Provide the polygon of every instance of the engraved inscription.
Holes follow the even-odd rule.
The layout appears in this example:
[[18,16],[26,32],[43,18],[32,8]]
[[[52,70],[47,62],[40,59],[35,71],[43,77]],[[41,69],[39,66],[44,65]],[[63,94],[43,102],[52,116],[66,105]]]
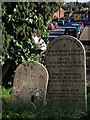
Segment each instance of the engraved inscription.
[[[46,57],[45,61],[47,69],[48,69],[49,75],[50,76],[49,79],[48,92],[47,94],[51,102],[51,104],[55,103],[55,101],[59,101],[57,102],[62,105],[62,103],[66,104],[66,106],[71,103],[74,104],[74,103],[83,104],[83,105],[85,104],[86,96],[86,74],[85,69],[86,65],[85,60],[85,52],[84,48],[80,42],[76,39],[70,36],[63,36],[63,37],[58,38],[50,43],[46,52]],[[70,40],[69,38],[70,37]]]

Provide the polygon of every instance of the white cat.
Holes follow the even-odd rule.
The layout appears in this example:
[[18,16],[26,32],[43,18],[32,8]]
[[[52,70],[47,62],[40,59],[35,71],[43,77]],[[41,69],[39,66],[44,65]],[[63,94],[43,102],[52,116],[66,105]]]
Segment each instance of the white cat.
[[41,55],[42,54],[46,51],[47,47],[47,46],[44,40],[36,35],[36,33],[31,33],[31,36],[34,43],[36,47],[36,51],[37,50],[41,51]]

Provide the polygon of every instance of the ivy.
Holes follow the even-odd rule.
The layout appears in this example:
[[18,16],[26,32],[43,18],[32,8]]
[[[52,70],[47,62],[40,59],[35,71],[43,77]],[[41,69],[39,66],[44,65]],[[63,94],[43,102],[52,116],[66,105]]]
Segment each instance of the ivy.
[[[56,9],[57,4],[55,4],[55,7],[53,2],[52,5],[50,3],[40,2],[3,2],[2,5],[2,45],[3,49],[2,52],[1,61],[0,61],[3,66],[3,69],[6,68],[7,64],[11,62],[9,61],[14,61],[15,65],[16,65],[12,71],[14,75],[14,71],[19,64],[25,61],[28,61],[33,60],[38,61],[43,63],[44,61],[40,56],[36,50],[30,34],[32,32],[36,32],[38,36],[41,36],[45,41],[47,45],[48,43],[48,36],[49,32],[48,27],[48,22],[51,18],[53,14],[54,8]],[[9,78],[7,77],[3,79],[10,79],[7,81],[11,81],[12,78]],[[5,76],[8,76],[8,72],[7,75]],[[58,3],[59,5],[61,4],[59,3]],[[53,10],[52,8],[53,6]],[[13,76],[12,74],[11,76]],[[8,70],[9,72],[9,69]]]

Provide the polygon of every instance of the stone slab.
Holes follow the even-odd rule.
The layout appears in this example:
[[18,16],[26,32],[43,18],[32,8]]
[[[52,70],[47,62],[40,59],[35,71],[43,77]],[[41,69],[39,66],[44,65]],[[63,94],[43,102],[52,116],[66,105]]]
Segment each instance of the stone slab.
[[48,72],[47,70],[42,64],[35,61],[29,61],[31,62],[26,62],[19,65],[16,70],[14,79],[13,88],[12,96],[12,100],[17,102],[20,103],[29,103],[31,101],[36,104],[42,103],[43,104],[45,102],[47,89],[48,81]]
[[49,104],[55,107],[55,106],[65,108],[74,108],[78,107],[80,108],[85,107],[86,109],[87,101],[87,97],[86,80],[86,58],[85,51],[84,47],[80,41],[74,37],[68,35],[64,35],[54,39],[48,46],[45,56],[45,61],[46,67],[49,73],[48,89],[47,92],[48,104]]

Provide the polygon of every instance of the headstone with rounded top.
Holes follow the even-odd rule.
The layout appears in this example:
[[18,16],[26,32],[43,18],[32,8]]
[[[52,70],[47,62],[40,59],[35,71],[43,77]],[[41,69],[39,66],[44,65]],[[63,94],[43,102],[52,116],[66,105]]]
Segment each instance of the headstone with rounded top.
[[31,101],[36,104],[45,104],[46,95],[48,82],[48,72],[47,70],[42,64],[35,61],[31,61],[29,62],[25,62],[21,64],[17,67],[14,79],[13,88],[12,96],[12,100],[18,103],[29,103]]
[[87,82],[88,87],[90,87],[90,34],[87,33],[90,33],[90,27],[85,27],[82,33],[83,34],[81,34],[79,39],[82,44],[84,45],[86,52],[86,75],[87,77],[86,76]]
[[47,93],[48,104],[55,107],[55,105],[58,109],[58,107],[68,109],[82,108],[86,108],[87,102],[87,98],[86,81],[86,62],[85,51],[84,47],[80,41],[76,38],[68,35],[64,35],[56,38],[49,44],[45,55],[45,61],[46,67],[49,73],[49,77]]

